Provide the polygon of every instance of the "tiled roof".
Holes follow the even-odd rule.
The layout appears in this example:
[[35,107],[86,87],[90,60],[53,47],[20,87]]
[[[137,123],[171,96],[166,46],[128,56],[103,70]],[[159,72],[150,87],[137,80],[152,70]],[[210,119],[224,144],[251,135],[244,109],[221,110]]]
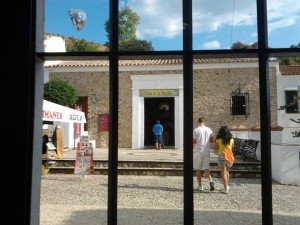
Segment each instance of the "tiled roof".
[[[120,60],[119,63],[120,66],[141,66],[162,65],[180,65],[184,62],[183,61],[182,59],[152,59],[148,60]],[[55,64],[45,66],[48,67],[89,67],[108,66],[110,61],[106,60],[94,60],[92,61],[62,61]],[[203,64],[224,63],[243,63],[258,62],[257,58],[219,58],[215,59],[194,59],[194,64]]]
[[280,71],[282,75],[300,75],[300,65],[295,65],[293,66],[282,66],[280,67]]

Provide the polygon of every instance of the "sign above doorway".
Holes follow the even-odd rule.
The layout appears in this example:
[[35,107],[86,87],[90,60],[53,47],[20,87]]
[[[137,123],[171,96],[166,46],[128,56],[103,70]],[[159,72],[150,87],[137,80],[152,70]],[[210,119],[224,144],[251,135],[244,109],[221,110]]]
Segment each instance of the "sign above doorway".
[[160,97],[165,96],[163,97],[170,96],[179,96],[179,90],[177,89],[140,89],[139,91],[139,95],[142,97]]

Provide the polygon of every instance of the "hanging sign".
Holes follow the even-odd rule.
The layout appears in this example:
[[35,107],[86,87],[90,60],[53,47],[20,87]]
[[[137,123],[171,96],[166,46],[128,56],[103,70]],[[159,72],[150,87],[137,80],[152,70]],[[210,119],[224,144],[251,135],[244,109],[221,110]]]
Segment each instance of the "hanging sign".
[[109,115],[107,114],[100,114],[99,117],[99,127],[100,131],[108,131],[109,129],[108,125],[109,119]]

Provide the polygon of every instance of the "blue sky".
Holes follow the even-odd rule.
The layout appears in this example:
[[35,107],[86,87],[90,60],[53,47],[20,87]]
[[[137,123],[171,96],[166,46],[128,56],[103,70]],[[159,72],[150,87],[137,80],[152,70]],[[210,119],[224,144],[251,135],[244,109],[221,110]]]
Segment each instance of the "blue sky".
[[[237,41],[241,41],[246,44],[250,44],[257,41],[256,4],[256,0],[193,0],[193,49],[197,50],[216,49],[228,49],[233,42]],[[107,43],[107,39],[104,27],[105,21],[109,16],[109,0],[45,0],[45,32],[60,35],[71,37],[101,44]],[[156,51],[165,50],[182,50],[182,5],[181,0],[119,0],[120,7],[129,6],[140,18],[140,23],[137,27],[137,38],[144,40],[151,41],[153,46]],[[268,0],[268,18],[269,46],[276,48],[289,48],[292,44],[296,44],[300,43],[300,0]],[[86,23],[82,29],[78,31],[72,22],[68,12],[72,9],[78,9],[84,11],[87,16]]]

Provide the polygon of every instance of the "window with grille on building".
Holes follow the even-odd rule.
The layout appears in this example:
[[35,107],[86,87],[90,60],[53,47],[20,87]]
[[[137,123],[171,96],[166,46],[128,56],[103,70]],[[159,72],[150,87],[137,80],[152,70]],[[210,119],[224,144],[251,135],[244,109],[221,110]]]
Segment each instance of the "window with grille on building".
[[231,115],[245,115],[245,116],[249,115],[249,93],[240,92],[242,91],[239,88],[238,90],[232,93],[231,96]]
[[285,93],[285,102],[286,108],[285,106],[286,112],[287,113],[299,113],[299,100],[298,91],[296,90],[286,90]]

